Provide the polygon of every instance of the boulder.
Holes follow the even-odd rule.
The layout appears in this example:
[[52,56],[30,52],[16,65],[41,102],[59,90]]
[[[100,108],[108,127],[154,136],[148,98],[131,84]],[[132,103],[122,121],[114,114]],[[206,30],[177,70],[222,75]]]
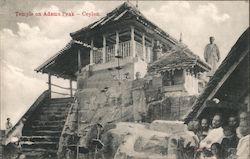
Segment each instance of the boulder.
[[110,130],[104,134],[102,140],[105,144],[104,150],[102,150],[104,155],[106,159],[114,158],[115,159],[155,159],[159,158],[160,159],[167,158],[167,153],[168,139],[170,135],[166,133],[155,131],[149,130],[145,125],[137,123],[121,122],[117,123],[115,128]]
[[170,134],[176,134],[181,133],[187,130],[187,128],[185,124],[181,121],[170,121],[160,120],[157,120],[153,121],[150,125],[150,129],[156,131],[164,132]]

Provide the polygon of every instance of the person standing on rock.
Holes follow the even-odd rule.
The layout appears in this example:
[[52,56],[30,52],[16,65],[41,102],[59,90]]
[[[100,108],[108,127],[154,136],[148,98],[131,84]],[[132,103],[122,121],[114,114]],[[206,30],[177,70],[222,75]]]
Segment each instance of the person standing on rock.
[[11,130],[13,126],[11,122],[10,123],[10,118],[7,118],[6,125],[6,134]]
[[210,43],[206,45],[204,53],[204,57],[206,62],[211,65],[211,71],[206,75],[211,77],[214,73],[217,68],[218,68],[218,64],[220,60],[220,52],[218,47],[214,42],[215,38],[214,37],[210,37],[209,39]]

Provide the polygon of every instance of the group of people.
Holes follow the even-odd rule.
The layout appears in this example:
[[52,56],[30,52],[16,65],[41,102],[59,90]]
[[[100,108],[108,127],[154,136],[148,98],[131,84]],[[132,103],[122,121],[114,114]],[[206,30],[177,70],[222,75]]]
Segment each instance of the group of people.
[[250,157],[249,151],[250,147],[249,148],[250,142],[250,116],[249,112],[242,112],[238,115],[230,115],[225,121],[221,114],[215,114],[211,122],[206,118],[204,118],[199,121],[191,121],[188,125],[188,129],[194,133],[197,139],[198,143],[195,147],[194,154],[195,158],[204,159],[249,159]]

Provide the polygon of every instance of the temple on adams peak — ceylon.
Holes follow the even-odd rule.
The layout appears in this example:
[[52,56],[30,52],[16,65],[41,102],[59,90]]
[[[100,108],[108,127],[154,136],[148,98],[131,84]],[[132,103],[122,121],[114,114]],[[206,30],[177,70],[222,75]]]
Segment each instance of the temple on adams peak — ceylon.
[[[167,120],[177,120],[181,118],[191,106],[199,93],[204,86],[205,82],[202,78],[202,73],[206,72],[210,70],[210,66],[193,53],[186,45],[172,37],[146,18],[137,8],[128,2],[126,2],[115,9],[99,20],[77,31],[70,34],[72,40],[63,49],[39,66],[35,71],[48,74],[48,83],[49,89],[43,93],[31,107],[23,117],[26,120],[21,120],[17,123],[23,127],[21,140],[24,153],[31,158],[35,158],[39,156],[46,158],[55,158],[57,155],[64,159],[76,147],[78,153],[87,154],[95,153],[97,148],[107,147],[108,139],[100,141],[100,128],[103,131],[108,131],[113,123],[122,122],[144,122],[149,123],[156,119]],[[53,87],[58,87],[64,89],[68,89],[52,83],[51,76],[68,79],[70,83],[69,94],[70,97],[58,98],[53,98],[53,94],[60,92],[53,91]],[[104,158],[112,158],[114,154],[103,153]],[[76,91],[72,87],[74,81],[78,82]],[[16,130],[21,126],[16,125]],[[96,140],[90,140],[95,136]],[[61,95],[67,95],[62,92]]]

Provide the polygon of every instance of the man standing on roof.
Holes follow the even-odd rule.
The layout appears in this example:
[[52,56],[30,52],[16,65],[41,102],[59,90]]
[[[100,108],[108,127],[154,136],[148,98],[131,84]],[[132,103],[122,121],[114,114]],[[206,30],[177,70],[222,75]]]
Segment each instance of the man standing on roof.
[[220,60],[220,54],[218,46],[214,43],[215,38],[214,37],[210,37],[209,39],[210,43],[206,45],[204,53],[204,57],[206,62],[211,65],[211,70],[208,74],[208,76],[212,76],[217,68],[218,68],[218,64]]

